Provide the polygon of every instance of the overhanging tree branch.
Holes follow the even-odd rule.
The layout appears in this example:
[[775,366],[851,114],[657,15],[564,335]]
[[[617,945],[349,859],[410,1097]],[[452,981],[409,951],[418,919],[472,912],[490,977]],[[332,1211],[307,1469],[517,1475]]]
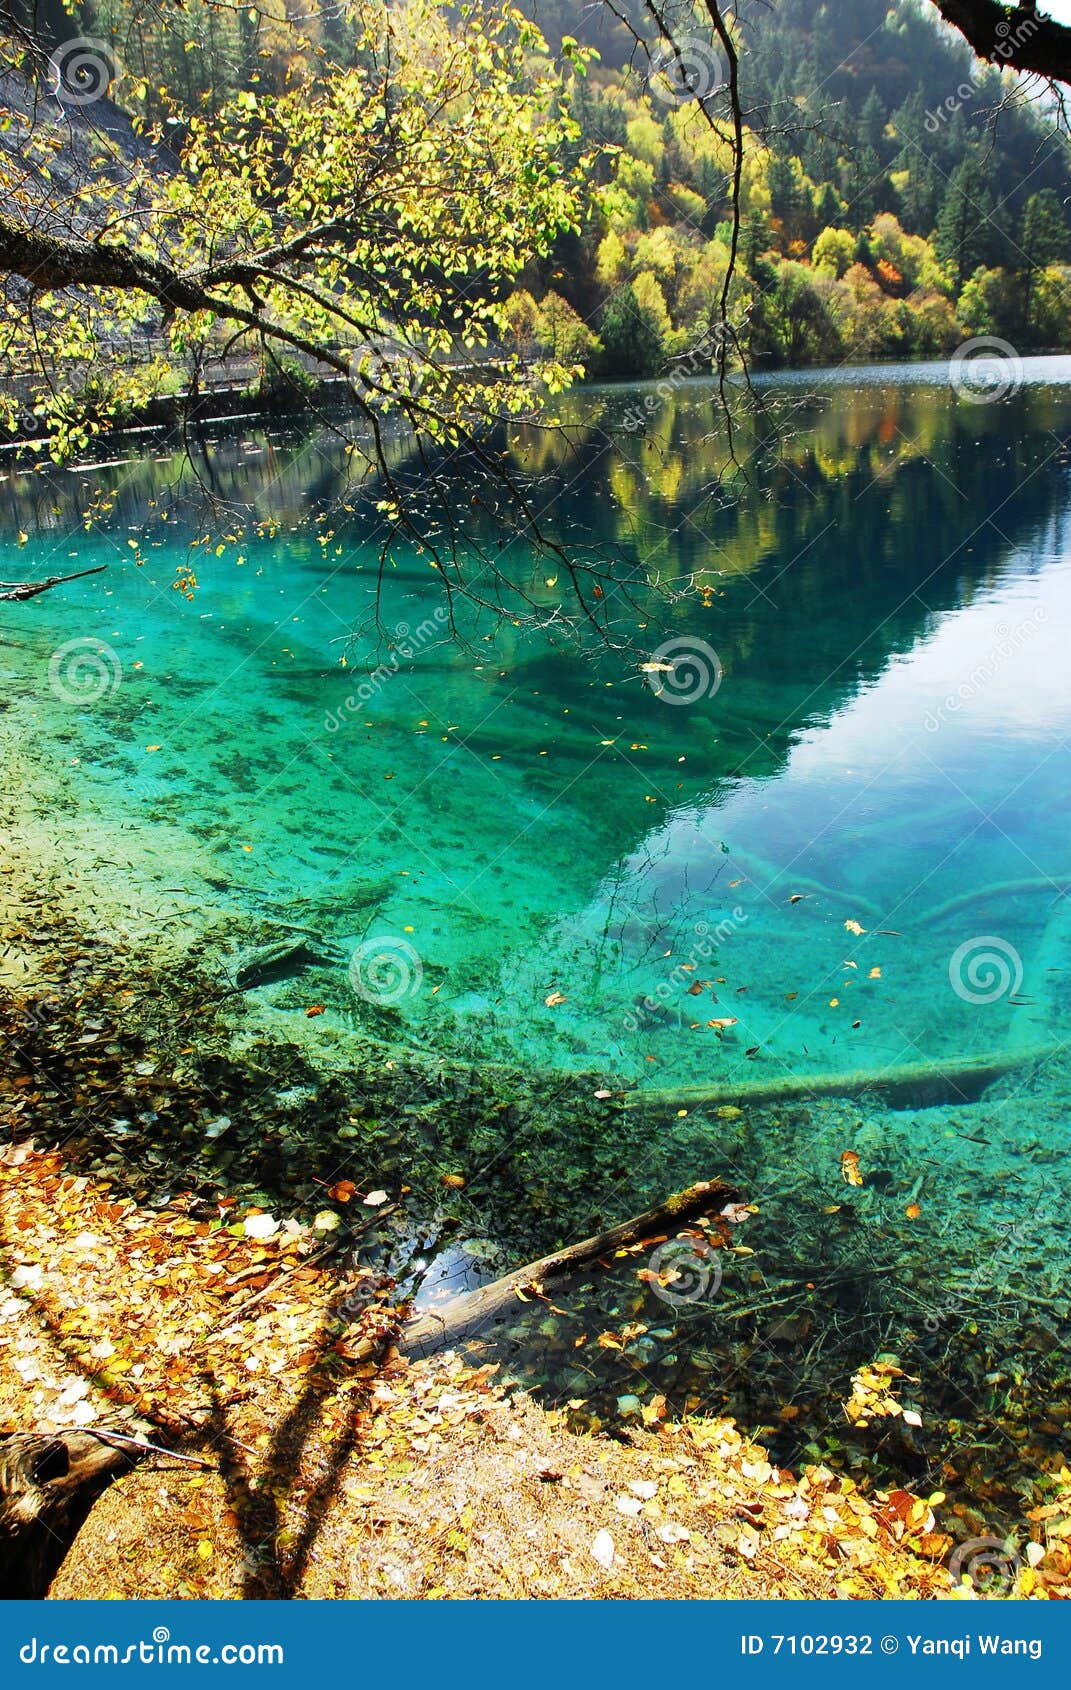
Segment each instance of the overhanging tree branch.
[[1035,5],[1008,7],[991,0],[931,0],[940,15],[962,34],[978,57],[999,67],[1035,74],[1061,82],[1071,83],[1071,28],[1039,13]]

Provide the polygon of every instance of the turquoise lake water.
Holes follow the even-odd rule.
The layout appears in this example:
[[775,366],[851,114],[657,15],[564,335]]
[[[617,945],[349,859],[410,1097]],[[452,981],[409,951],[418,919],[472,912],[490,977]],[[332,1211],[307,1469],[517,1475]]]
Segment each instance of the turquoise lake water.
[[[1014,391],[988,404],[955,393],[946,365],[799,375],[763,386],[768,413],[740,431],[746,476],[729,477],[710,384],[581,391],[564,405],[565,435],[517,430],[509,452],[532,482],[543,526],[603,570],[600,618],[612,638],[570,637],[563,570],[515,542],[502,560],[524,592],[508,606],[560,613],[544,633],[457,599],[450,628],[438,574],[412,549],[379,574],[377,521],[332,434],[237,424],[206,439],[197,469],[218,502],[210,512],[179,451],[144,435],[105,460],[61,470],[0,464],[0,579],[17,580],[108,564],[108,571],[0,612],[0,680],[25,750],[23,779],[46,795],[61,774],[75,868],[80,812],[95,817],[98,889],[114,843],[114,903],[150,873],[257,927],[263,917],[311,927],[335,948],[330,967],[249,993],[304,1043],[352,1027],[405,1046],[660,1089],[707,1087],[1032,1056],[979,1101],[845,1097],[769,1112],[666,1109],[590,1167],[567,1129],[504,1121],[469,1189],[478,1237],[439,1252],[423,1295],[490,1276],[596,1212],[617,1219],[674,1181],[730,1174],[759,1211],[719,1266],[710,1303],[659,1303],[627,1264],[586,1291],[577,1332],[537,1310],[512,1344],[516,1371],[562,1400],[589,1399],[629,1416],[651,1394],[733,1413],[791,1459],[843,1440],[850,1372],[875,1352],[900,1354],[928,1429],[874,1470],[972,1476],[977,1449],[1007,1477],[1058,1454],[1066,1430],[1067,1250],[1071,865],[1071,360],[1029,360]],[[1039,1454],[1006,1428],[1005,1383],[1044,1365],[1051,1402]],[[624,1349],[576,1352],[578,1341],[640,1314]],[[443,468],[458,508],[471,502],[467,470]],[[865,1187],[845,1186],[841,1155],[860,1154]],[[173,586],[200,537],[191,599]]]
[[[992,407],[958,400],[938,369],[796,378],[770,391],[784,437],[750,460],[751,483],[709,496],[719,452],[708,387],[587,393],[570,401],[571,445],[519,435],[517,462],[541,453],[543,520],[563,539],[594,539],[619,568],[677,585],[693,572],[704,591],[609,608],[627,651],[553,642],[458,605],[462,643],[449,637],[437,575],[417,556],[396,558],[376,605],[376,555],[360,512],[309,526],[307,514],[345,496],[340,453],[328,436],[272,439],[252,431],[214,442],[205,457],[215,487],[279,522],[278,533],[200,552],[192,602],[171,587],[200,519],[180,487],[180,459],[151,451],[95,468],[8,474],[0,493],[6,521],[0,575],[7,579],[109,563],[108,572],[4,612],[6,686],[36,695],[41,731],[96,800],[136,831],[164,820],[190,831],[210,855],[230,905],[308,919],[349,957],[326,1012],[344,1023],[383,1020],[443,1049],[565,1068],[609,1070],[645,1084],[712,1083],[990,1054],[1059,1036],[1065,1016],[1064,888],[1071,885],[1071,689],[1067,684],[1070,365],[1037,360],[1021,393]],[[565,598],[548,562],[510,556],[544,606]],[[75,519],[96,499],[108,509],[89,533]],[[641,669],[665,646],[672,667]]]

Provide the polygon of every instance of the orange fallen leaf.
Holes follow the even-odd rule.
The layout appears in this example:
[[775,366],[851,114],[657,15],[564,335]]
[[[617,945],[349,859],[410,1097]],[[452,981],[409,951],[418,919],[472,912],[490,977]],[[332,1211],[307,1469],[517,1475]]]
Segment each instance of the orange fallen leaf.
[[842,1177],[846,1183],[852,1186],[861,1186],[865,1183],[860,1169],[858,1153],[852,1150],[847,1150],[842,1153],[840,1161]]
[[545,997],[544,1002],[547,1007],[555,1007],[564,1003],[567,1001],[566,996],[559,991],[553,991]]
[[307,1007],[305,1013],[308,1018],[316,1017],[325,1013],[325,1006],[317,1004]]
[[921,1214],[921,1205],[915,1201],[906,1206],[905,1214],[908,1218],[913,1220],[918,1218]]

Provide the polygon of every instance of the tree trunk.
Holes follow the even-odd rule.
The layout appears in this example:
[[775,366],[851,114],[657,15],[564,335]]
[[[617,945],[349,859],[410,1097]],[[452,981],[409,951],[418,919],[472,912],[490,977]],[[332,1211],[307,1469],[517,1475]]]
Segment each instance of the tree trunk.
[[1008,1073],[1054,1054],[1058,1047],[1051,1045],[1010,1051],[992,1058],[946,1058],[915,1064],[814,1075],[784,1075],[772,1080],[732,1082],[711,1086],[635,1089],[622,1097],[622,1105],[631,1115],[664,1117],[682,1110],[708,1110],[723,1106],[760,1107],[788,1101],[830,1096],[847,1098],[870,1094],[882,1096],[892,1105],[920,1108],[943,1102],[960,1103],[976,1099],[990,1085]]
[[738,1197],[740,1193],[722,1181],[701,1182],[614,1227],[527,1264],[486,1285],[457,1296],[439,1308],[422,1313],[402,1331],[396,1347],[405,1355],[421,1358],[450,1347],[475,1335],[486,1336],[515,1313],[526,1295],[561,1281],[586,1265],[626,1247],[662,1234],[673,1233],[689,1219],[717,1210]]
[[51,1436],[17,1433],[0,1440],[0,1598],[42,1600],[94,1503],[118,1475],[130,1471],[140,1457],[139,1451],[119,1448],[89,1433],[74,1430]]

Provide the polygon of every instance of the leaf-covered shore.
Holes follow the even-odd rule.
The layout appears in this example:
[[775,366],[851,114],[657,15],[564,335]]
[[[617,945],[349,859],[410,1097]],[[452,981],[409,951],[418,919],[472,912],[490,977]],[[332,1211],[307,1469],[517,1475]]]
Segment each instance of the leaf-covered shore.
[[[403,1311],[388,1267],[404,1218],[379,1192],[412,1199],[445,1192],[440,1219],[465,1213],[466,1189],[443,1173],[444,1145],[411,1113],[402,1143],[334,1095],[299,1086],[280,1102],[280,1078],[300,1053],[257,1035],[224,1044],[199,980],[160,936],[102,942],[72,919],[89,892],[73,860],[45,850],[25,807],[4,851],[2,1154],[0,1165],[3,1336],[0,1342],[0,1429],[113,1428],[203,1458],[204,1469],[154,1456],[98,1503],[53,1589],[54,1596],[686,1596],[949,1597],[954,1546],[977,1538],[977,1520],[956,1497],[875,1482],[850,1457],[787,1467],[721,1415],[653,1412],[607,1431],[517,1394],[493,1354],[478,1369],[450,1356],[414,1367],[391,1357],[389,1338]],[[1057,1465],[1041,1474],[994,1583],[960,1584],[959,1595],[1066,1596],[1071,1568],[1071,1475]],[[862,1420],[895,1413],[894,1374],[860,1365],[852,1399]],[[369,1331],[385,1338],[379,1365],[352,1359]],[[356,1137],[325,1136],[316,1108],[330,1112]],[[226,1112],[254,1123],[261,1138],[232,1136]],[[370,1045],[368,1071],[355,1084],[378,1086]]]
[[[562,1418],[496,1386],[493,1365],[475,1371],[449,1356],[415,1367],[388,1360],[378,1368],[347,1363],[347,1336],[366,1319],[346,1316],[355,1285],[301,1254],[308,1242],[239,1240],[187,1218],[181,1196],[164,1212],[117,1199],[109,1184],[74,1173],[60,1153],[23,1145],[6,1151],[0,1171],[5,1236],[4,1338],[0,1353],[0,1412],[3,1428],[97,1426],[171,1437],[207,1463],[203,1469],[156,1457],[99,1502],[51,1592],[54,1597],[729,1597],[935,1598],[978,1595],[968,1582],[954,1592],[946,1562],[953,1540],[939,1529],[932,1500],[901,1490],[866,1495],[847,1477],[818,1466],[798,1474],[777,1467],[729,1421],[699,1419],[636,1432],[625,1442],[570,1432]],[[1009,1596],[1066,1595],[1071,1475],[1034,1534]],[[275,1289],[262,1303],[250,1286]]]

